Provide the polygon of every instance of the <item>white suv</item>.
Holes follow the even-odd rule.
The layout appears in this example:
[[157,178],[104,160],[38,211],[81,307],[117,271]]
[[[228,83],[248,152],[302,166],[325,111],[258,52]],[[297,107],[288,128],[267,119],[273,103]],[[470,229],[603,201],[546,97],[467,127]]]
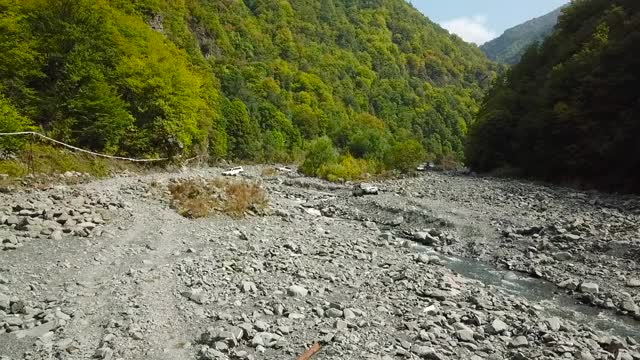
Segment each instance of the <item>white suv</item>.
[[227,176],[237,176],[245,171],[244,170],[242,167],[234,167],[230,169],[223,172],[222,175]]

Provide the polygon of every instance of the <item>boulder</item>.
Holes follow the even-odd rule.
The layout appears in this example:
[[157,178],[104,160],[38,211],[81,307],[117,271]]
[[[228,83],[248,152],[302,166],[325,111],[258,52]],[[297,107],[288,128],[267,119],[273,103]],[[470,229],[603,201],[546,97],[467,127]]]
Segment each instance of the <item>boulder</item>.
[[598,294],[599,292],[599,288],[598,284],[589,282],[585,282],[580,285],[580,290],[582,293],[591,294]]
[[508,325],[501,320],[500,319],[496,319],[491,322],[487,328],[487,332],[490,334],[499,334],[507,330],[508,329]]

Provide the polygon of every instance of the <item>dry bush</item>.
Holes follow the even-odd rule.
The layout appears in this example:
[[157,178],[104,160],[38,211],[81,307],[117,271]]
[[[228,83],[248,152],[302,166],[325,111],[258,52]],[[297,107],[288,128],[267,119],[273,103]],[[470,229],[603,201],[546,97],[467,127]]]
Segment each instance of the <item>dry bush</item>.
[[207,189],[207,184],[201,180],[194,179],[174,184],[172,184],[168,187],[172,197],[172,205],[177,210],[180,215],[191,218],[198,218],[208,216],[212,208],[215,207],[216,203],[210,195],[211,191]]
[[190,179],[168,186],[172,199],[172,205],[180,215],[191,218],[200,218],[209,216],[213,212],[220,212],[235,217],[243,217],[250,211],[257,213],[265,209],[268,203],[266,193],[259,184],[220,178],[208,179],[210,180],[196,179]]
[[230,215],[240,217],[244,215],[249,210],[255,212],[259,212],[265,209],[268,203],[265,191],[256,183],[243,182],[229,183],[225,188],[227,197],[225,207],[225,212]]
[[440,167],[441,165],[442,170],[449,171],[458,169],[460,166],[460,162],[452,155],[450,154],[443,157],[440,162]]
[[278,173],[277,169],[273,167],[267,167],[263,169],[261,173],[261,176],[266,177],[272,177],[277,175]]

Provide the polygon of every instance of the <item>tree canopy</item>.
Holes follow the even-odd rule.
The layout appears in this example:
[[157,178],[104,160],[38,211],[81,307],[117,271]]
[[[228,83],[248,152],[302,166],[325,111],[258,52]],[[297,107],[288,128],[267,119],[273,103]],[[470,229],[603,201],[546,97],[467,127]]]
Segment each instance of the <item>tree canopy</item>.
[[223,158],[262,161],[286,161],[304,148],[305,141],[327,136],[339,151],[361,158],[383,160],[385,151],[397,144],[413,139],[432,155],[463,157],[463,140],[484,91],[495,77],[499,67],[487,60],[479,50],[437,26],[403,0],[255,0],[233,1],[207,0],[0,0],[0,92],[17,113],[55,138],[87,148],[120,155],[153,156],[206,154],[215,159]]
[[640,46],[640,2],[632,0],[578,0],[564,10],[556,30],[543,44],[530,47],[518,65],[498,79],[484,100],[475,123],[471,129],[466,153],[469,164],[478,170],[484,171],[506,166],[518,168],[526,175],[551,180],[581,182],[615,191],[640,191],[640,144],[637,140],[640,135],[640,96],[637,91],[640,80],[640,59],[636,54]]

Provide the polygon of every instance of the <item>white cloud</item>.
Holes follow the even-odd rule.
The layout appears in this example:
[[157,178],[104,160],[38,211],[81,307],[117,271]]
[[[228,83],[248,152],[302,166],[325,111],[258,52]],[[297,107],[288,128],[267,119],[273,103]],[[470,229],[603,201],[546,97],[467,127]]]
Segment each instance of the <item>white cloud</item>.
[[497,37],[495,32],[488,28],[486,16],[478,15],[468,17],[461,17],[442,22],[442,27],[448,30],[448,31],[457,35],[467,42],[471,42],[480,45]]

